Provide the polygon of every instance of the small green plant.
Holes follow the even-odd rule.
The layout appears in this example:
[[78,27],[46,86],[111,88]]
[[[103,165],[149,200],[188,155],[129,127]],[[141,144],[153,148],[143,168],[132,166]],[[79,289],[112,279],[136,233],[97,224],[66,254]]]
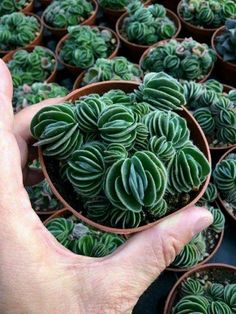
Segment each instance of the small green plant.
[[34,186],[26,187],[33,209],[37,212],[38,211],[45,211],[45,212],[59,209],[62,207],[59,201],[55,198],[47,181],[43,179],[43,181]]
[[98,0],[100,6],[104,8],[108,8],[114,10],[121,10],[125,9],[125,8],[129,3],[129,1],[127,0]]
[[217,188],[215,184],[210,182],[204,194],[200,200],[199,200],[198,204],[202,206],[203,206],[214,203],[217,197]]
[[117,80],[125,80],[141,82],[142,72],[138,65],[134,64],[126,59],[125,57],[117,57],[112,59],[106,59],[102,58],[98,59],[92,67],[87,70],[85,74],[81,83],[81,87],[92,83],[104,81]]
[[60,51],[60,56],[64,62],[82,69],[86,69],[94,65],[94,64],[98,58],[105,58],[109,56],[112,52],[114,48],[117,43],[111,32],[107,29],[100,30],[100,29],[96,27],[84,26],[72,26],[68,28],[69,35],[67,39],[64,43]]
[[61,97],[66,96],[69,92],[66,87],[61,86],[56,83],[40,83],[37,82],[30,85],[25,84],[14,89],[13,99],[13,103],[14,111],[17,112],[28,106],[38,103],[42,101],[50,98]]
[[157,4],[152,5],[145,7],[142,2],[138,0],[130,3],[127,8],[129,15],[124,19],[121,31],[126,38],[131,42],[138,44],[145,45],[151,45],[161,40],[171,38],[176,32],[176,27],[174,22],[170,18],[166,16],[166,10],[164,6]]
[[93,257],[102,257],[110,254],[113,252],[121,245],[125,242],[125,238],[121,236],[98,231],[92,228],[87,226],[79,221],[76,217],[72,216],[68,218],[58,217],[60,218],[55,218],[49,221],[46,226],[47,228],[55,237],[60,243],[73,252],[77,254],[82,255]]
[[23,9],[32,1],[30,0],[2,0],[0,4],[0,16],[1,16],[22,10]]
[[4,51],[13,50],[19,47],[23,47],[31,43],[39,33],[40,29],[40,25],[37,19],[33,16],[28,16],[22,13],[18,13],[16,12],[11,14],[0,17],[0,49]]
[[234,1],[230,0],[182,0],[180,7],[180,13],[184,20],[189,23],[200,27],[207,28],[217,28],[221,26],[225,23],[226,19],[235,17],[236,11],[236,5]]
[[217,51],[222,57],[225,62],[231,62],[235,63],[236,61],[236,19],[230,19],[225,22],[225,27],[222,34],[216,37],[215,40],[216,49]]
[[141,67],[146,72],[153,72],[151,71],[159,72],[163,71],[177,79],[188,80],[198,80],[202,79],[206,75],[207,75],[216,60],[215,52],[211,49],[205,44],[201,44],[191,38],[187,38],[180,42],[174,39],[164,43],[160,44],[156,47],[150,50],[150,51],[144,58]]
[[59,1],[53,1],[47,8],[45,12],[45,22],[49,25],[56,28],[67,28],[68,26],[72,26],[77,25],[85,21],[92,14],[93,10],[93,6],[91,2],[86,0],[61,0]]
[[[182,86],[178,81],[164,73],[151,73],[145,76],[144,81],[133,93],[128,94],[120,90],[112,90],[102,95],[93,94],[79,98],[74,104],[68,103],[43,108],[34,117],[31,124],[31,133],[38,141],[35,145],[42,146],[43,154],[60,160],[60,171],[64,181],[71,185],[83,204],[84,214],[92,220],[115,227],[136,227],[149,221],[154,221],[165,214],[170,210],[169,201],[184,196],[188,199],[191,191],[197,191],[205,180],[210,171],[210,166],[204,155],[193,143],[190,139],[190,131],[187,126],[186,120],[171,110],[180,110],[185,103]],[[175,201],[175,207],[181,206],[181,202]]]
[[50,76],[53,71],[55,67],[55,60],[52,54],[47,50],[42,47],[36,46],[31,53],[26,50],[22,49],[15,52],[11,60],[7,64],[8,67],[12,75],[13,83],[15,88],[24,85],[22,84],[27,84],[31,85],[35,82],[42,82],[46,80]]

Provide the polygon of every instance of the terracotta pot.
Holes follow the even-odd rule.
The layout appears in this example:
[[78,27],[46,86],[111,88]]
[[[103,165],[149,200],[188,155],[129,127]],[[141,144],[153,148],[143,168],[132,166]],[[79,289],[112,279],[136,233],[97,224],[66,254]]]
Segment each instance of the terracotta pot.
[[[155,225],[164,219],[164,218],[149,224],[135,228],[124,229],[108,227],[95,222],[82,215],[79,211],[72,207],[67,200],[65,200],[63,195],[60,194],[58,187],[61,183],[58,183],[59,178],[55,179],[51,178],[49,173],[50,169],[47,168],[47,164],[50,158],[43,156],[41,148],[39,148],[39,158],[44,175],[48,182],[54,194],[62,204],[72,212],[76,216],[84,222],[100,230],[113,233],[122,234],[129,234],[134,233],[145,230]],[[67,100],[74,101],[80,97],[94,93],[102,94],[112,89],[120,89],[126,92],[131,92],[140,85],[134,82],[120,81],[109,81],[107,82],[102,82],[89,85],[82,88],[78,90],[74,91],[67,96]],[[209,162],[211,162],[211,158],[209,149],[208,144],[203,132],[198,124],[191,114],[183,107],[183,111],[180,111],[180,115],[186,119],[189,128],[190,128],[193,141],[198,144],[198,147],[202,150]],[[195,204],[203,195],[208,185],[210,178],[210,174],[206,180],[200,188],[199,192],[191,192],[191,200],[189,204],[178,210],[178,211],[182,211],[191,206]],[[173,216],[176,213],[173,213],[167,216]],[[53,183],[56,181],[56,185]]]
[[185,30],[188,34],[190,36],[194,38],[192,39],[198,40],[196,41],[203,42],[209,44],[211,43],[211,39],[213,34],[216,30],[218,28],[205,28],[197,26],[185,21],[181,15],[180,12],[181,5],[182,1],[180,1],[177,8],[177,13],[182,25],[184,31]]
[[[167,39],[169,40],[165,40],[161,41],[154,45],[149,47],[142,55],[140,59],[139,64],[139,65],[142,70],[142,64],[145,57],[155,48],[159,46],[165,45],[167,43],[172,39]],[[214,63],[208,73],[204,76],[204,78],[200,80],[198,80],[195,82],[201,83],[206,82],[204,81],[208,80],[211,75],[214,68]],[[175,37],[176,41],[181,42],[185,39],[181,38],[176,38]]]
[[171,10],[176,13],[177,11],[177,7],[180,1],[181,0],[163,0],[162,2],[164,6],[170,10]]
[[236,76],[236,63],[229,62],[225,62],[222,57],[218,52],[215,45],[215,39],[224,32],[225,27],[223,26],[215,31],[212,37],[211,43],[212,47],[216,53],[217,54],[217,58],[216,69],[218,77],[227,83],[236,86],[235,78]]
[[39,216],[40,220],[44,223],[47,220],[52,216],[61,210],[55,210],[53,211],[35,211],[35,213]]
[[[219,204],[221,208],[225,212],[236,222],[236,215],[235,215],[231,212],[229,210],[225,205],[223,200],[220,195],[220,193],[218,193],[218,198]],[[235,143],[234,147],[233,147],[225,152],[223,156],[222,156],[218,162],[218,163],[225,159],[228,154],[229,156],[229,154],[234,152],[235,154],[236,152],[236,145]]]
[[33,12],[34,4],[34,0],[32,0],[20,11],[23,13],[28,13]]
[[205,264],[207,265],[202,265],[184,274],[176,283],[173,287],[168,296],[166,302],[164,310],[164,314],[172,314],[172,309],[175,304],[176,298],[178,295],[178,293],[181,288],[182,282],[195,273],[208,274],[212,274],[216,281],[222,279],[222,270],[224,273],[224,278],[227,279],[232,280],[232,283],[236,282],[236,267],[231,265],[223,264]]
[[[59,41],[56,47],[56,54],[57,58],[62,65],[73,74],[76,75],[77,75],[84,71],[85,70],[75,66],[74,66],[64,62],[61,58],[60,55],[60,51],[65,41],[68,39],[69,35],[67,34]],[[108,58],[109,59],[110,59],[114,58],[117,54],[120,46],[120,42],[119,38],[116,33],[112,30],[106,27],[104,27],[98,26],[100,27],[96,27],[100,30],[109,30],[113,35],[113,36],[116,40],[116,46],[114,50]]]
[[[24,49],[30,47],[28,46],[36,45],[40,45],[42,41],[43,33],[43,26],[39,17],[36,15],[32,13],[25,13],[25,15],[30,16],[34,16],[38,21],[40,25],[39,33],[38,34],[32,42],[23,47],[19,47],[19,48]],[[7,51],[2,50],[1,52],[0,50],[0,58],[2,55],[2,57],[12,51],[14,50],[5,50]]]
[[[118,35],[126,51],[130,58],[136,62],[138,61],[141,56],[150,46],[151,45],[142,45],[133,43],[129,41],[122,35],[121,30],[123,23],[124,19],[128,16],[128,13],[124,13],[118,20],[116,24],[116,32]],[[175,35],[171,38],[176,38],[180,32],[181,28],[181,24],[176,14],[171,11],[167,9],[167,17],[169,17],[175,24],[177,29]]]
[[[67,34],[67,28],[58,28],[48,25],[45,19],[45,15],[46,11],[44,11],[41,17],[41,21],[45,28],[46,28],[54,35],[58,38],[61,38]],[[96,1],[95,0],[91,0],[92,4],[93,4],[94,10],[91,16],[87,18],[84,22],[83,22],[78,25],[90,25],[90,26],[95,24],[95,22],[98,10],[98,5]]]
[[49,217],[44,221],[44,225],[45,225],[51,220],[62,216],[64,217],[68,217],[72,215],[73,215],[68,209],[64,208],[63,208],[59,210],[58,210],[50,215],[50,217]]

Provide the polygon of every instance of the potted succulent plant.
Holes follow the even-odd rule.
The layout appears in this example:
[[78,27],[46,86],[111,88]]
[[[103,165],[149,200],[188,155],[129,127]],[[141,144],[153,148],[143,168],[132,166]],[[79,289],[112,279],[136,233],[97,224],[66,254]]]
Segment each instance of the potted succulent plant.
[[228,92],[224,92],[224,85],[215,80],[210,80],[201,84],[190,81],[185,81],[183,85],[185,93],[187,108],[192,111],[195,118],[202,128],[208,140],[212,152],[224,151],[236,145],[236,90],[232,89]]
[[116,31],[124,47],[126,48],[127,52],[131,58],[138,60],[145,50],[149,48],[152,45],[162,40],[177,37],[180,31],[181,27],[180,22],[178,18],[174,13],[170,11],[165,9],[165,7],[159,4],[151,5],[145,7],[140,0],[132,2],[128,5],[127,10],[128,12],[122,15],[118,20],[116,24]]
[[73,89],[75,89],[97,82],[115,80],[125,80],[132,81],[141,82],[142,76],[142,72],[138,65],[133,63],[129,61],[124,57],[116,57],[112,59],[105,59],[103,58],[97,59],[94,65],[86,71],[85,71],[80,74],[75,82]]
[[42,18],[42,22],[45,27],[53,34],[60,38],[64,36],[67,32],[67,28],[70,26],[81,25],[93,25],[95,21],[98,9],[98,6],[95,0],[62,0],[60,1],[53,1],[46,9],[43,13]]
[[216,68],[218,76],[226,82],[235,85],[236,65],[236,19],[230,19],[226,21],[225,26],[224,26],[216,30],[212,37],[212,47],[215,51],[217,55],[217,59],[218,59]]
[[232,148],[222,156],[220,160],[217,164],[213,173],[214,182],[217,188],[218,192],[218,197],[220,204],[231,217],[236,221],[236,148]]
[[226,19],[235,17],[236,11],[236,3],[232,0],[224,0],[220,1],[216,0],[208,0],[210,1],[202,0],[182,0],[179,4],[177,9],[179,17],[182,23],[184,29],[195,39],[201,42],[211,43],[211,38],[216,29],[220,27],[225,23]]
[[235,313],[236,309],[236,267],[224,264],[209,264],[200,266],[184,274],[177,282],[172,289],[167,299],[164,314],[196,313],[203,313],[205,314],[210,313],[214,314],[223,313]]
[[53,52],[47,48],[39,46],[30,46],[25,49],[19,49],[10,53],[6,55],[3,59],[6,63],[12,75],[13,83],[15,88],[23,85],[24,84],[32,84],[35,82],[50,82],[54,81],[56,75],[57,65],[57,61],[55,56]]
[[31,13],[26,13],[24,14],[20,12],[16,12],[0,17],[0,55],[4,55],[13,50],[19,47],[26,47],[30,45],[36,45],[40,43],[42,38],[42,32],[43,28],[40,21],[39,17]]
[[112,253],[121,245],[125,242],[125,238],[122,236],[114,234],[99,231],[85,224],[81,221],[69,211],[64,209],[49,217],[45,222],[46,227],[62,245],[76,254],[93,257],[103,257],[108,255]]
[[140,60],[140,67],[145,73],[154,71],[159,72],[163,71],[168,74],[180,80],[190,80],[204,82],[210,75],[213,69],[216,58],[215,52],[206,44],[202,44],[190,38],[180,39],[175,39],[162,41],[145,51]]
[[[201,130],[191,115],[183,106],[185,102],[182,85],[178,81],[164,73],[149,73],[140,85],[134,82],[118,81],[103,82],[85,86],[67,97],[74,105],[66,103],[59,105],[42,109],[33,119],[31,125],[32,135],[39,141],[34,145],[42,147],[39,154],[45,176],[55,194],[66,208],[70,209],[75,215],[85,222],[101,230],[122,234],[135,232],[146,229],[159,221],[165,216],[170,214],[179,209],[183,209],[197,202],[204,193],[209,181],[210,165],[210,157],[207,143]],[[192,165],[189,169],[189,161]],[[178,113],[172,112],[176,109]]]
[[65,96],[69,93],[67,89],[63,86],[58,85],[57,83],[46,83],[36,82],[31,85],[25,84],[21,85],[14,89],[13,98],[13,102],[12,100],[14,111],[14,112],[18,112],[24,108],[31,105],[38,103],[42,101],[50,98],[61,97]]
[[0,4],[0,16],[6,15],[7,14],[11,14],[11,13],[20,11],[25,13],[28,12],[33,12],[34,0],[2,0]]
[[118,51],[119,47],[119,39],[115,33],[108,28],[104,27],[93,27],[83,25],[85,26],[77,26],[69,27],[68,30],[69,34],[64,36],[59,42],[56,48],[56,54],[60,62],[69,70],[73,73],[77,74],[90,67],[95,63],[98,58],[110,58],[115,57]]

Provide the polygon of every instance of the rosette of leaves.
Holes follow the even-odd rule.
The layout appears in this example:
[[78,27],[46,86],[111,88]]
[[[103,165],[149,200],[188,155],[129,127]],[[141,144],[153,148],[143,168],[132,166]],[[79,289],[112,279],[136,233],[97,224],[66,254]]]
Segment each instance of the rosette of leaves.
[[116,43],[116,39],[114,38],[112,33],[107,29],[100,29],[96,27],[85,26],[74,26],[68,27],[68,37],[65,41],[60,51],[60,56],[62,60],[68,64],[78,67],[82,69],[86,69],[94,65],[94,64],[98,58],[107,58],[111,53]]
[[236,61],[236,19],[230,19],[225,22],[225,27],[223,31],[220,35],[215,38],[215,43],[217,52],[220,54],[225,62],[230,62],[235,63]]
[[40,102],[47,99],[51,98],[60,97],[66,96],[69,92],[65,87],[61,86],[56,83],[40,83],[37,82],[30,85],[25,84],[14,89],[13,102],[14,111],[17,112],[26,107]]
[[103,58],[97,59],[94,65],[86,71],[80,86],[84,86],[92,83],[104,81],[115,80],[124,80],[141,82],[142,72],[138,65],[134,64],[126,59],[125,57],[118,57],[111,59],[105,59]]
[[23,49],[16,51],[13,55],[11,60],[7,64],[8,67],[12,75],[13,83],[14,87],[16,88],[25,84],[31,85],[35,82],[42,82],[48,78],[53,71],[55,66],[55,60],[52,54],[48,51],[42,47],[36,46],[31,53]]
[[23,9],[32,1],[30,0],[2,0],[0,4],[0,16],[1,16],[22,10]]
[[234,1],[230,0],[220,0],[222,1],[214,0],[182,0],[180,6],[180,13],[184,20],[189,23],[195,25],[199,27],[208,28],[217,28],[223,25],[227,19],[235,17],[236,11],[236,5]]
[[67,28],[68,26],[72,26],[77,25],[83,22],[92,14],[93,8],[91,1],[83,0],[62,0],[58,1],[54,1],[49,5],[45,11],[44,19],[47,24],[55,28]]
[[125,8],[129,3],[129,1],[127,0],[99,0],[99,5],[103,8],[108,8],[114,10],[121,10],[125,9]]
[[0,50],[6,51],[15,49],[19,47],[23,47],[31,43],[35,38],[38,34],[40,30],[40,25],[37,19],[33,16],[27,16],[22,13],[18,12],[13,13],[9,14],[0,17]]
[[47,212],[48,211],[57,210],[61,208],[61,205],[59,201],[55,198],[47,181],[43,179],[43,181],[34,186],[26,187],[31,203],[32,206],[35,211],[43,211]]
[[160,72],[162,71],[168,74],[177,79],[188,80],[199,80],[203,78],[210,70],[216,60],[216,55],[214,51],[205,44],[202,44],[196,41],[191,38],[187,38],[182,41],[178,41],[174,39],[172,39],[166,42],[162,43],[150,50],[148,54],[144,58],[141,66],[145,73],[148,72]]
[[65,218],[59,217],[60,218],[55,218],[49,221],[46,226],[47,228],[55,237],[60,243],[73,252],[77,254],[82,255],[93,257],[102,257],[110,254],[113,252],[121,245],[126,241],[122,236],[101,232],[87,226],[82,223],[74,217]]
[[215,184],[210,182],[208,185],[208,186],[204,194],[200,200],[199,199],[199,204],[203,204],[201,205],[212,203],[216,200],[217,196],[217,188]]
[[155,4],[145,7],[142,2],[137,0],[135,3],[131,2],[127,8],[128,12],[128,16],[124,19],[121,31],[127,39],[131,42],[142,45],[151,45],[161,40],[168,39],[174,36],[176,32],[176,27],[174,22],[166,15],[166,11],[165,7],[159,4]]

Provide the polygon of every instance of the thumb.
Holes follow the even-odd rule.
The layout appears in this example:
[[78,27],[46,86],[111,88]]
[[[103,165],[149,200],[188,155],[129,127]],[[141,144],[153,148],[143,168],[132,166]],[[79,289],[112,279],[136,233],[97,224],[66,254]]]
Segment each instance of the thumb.
[[[213,222],[213,218],[211,214],[207,209],[198,207],[192,207],[184,211],[176,214],[166,219],[162,222],[146,231],[137,234],[128,240],[126,244],[116,251],[109,259],[109,265],[113,265],[114,269],[112,271],[119,274],[119,280],[121,273],[124,278],[129,278],[129,282],[133,283],[132,290],[136,292],[136,296],[140,296],[144,291],[175,258],[187,243],[191,240],[193,236],[209,226]],[[123,265],[121,269],[119,269],[119,265]]]

